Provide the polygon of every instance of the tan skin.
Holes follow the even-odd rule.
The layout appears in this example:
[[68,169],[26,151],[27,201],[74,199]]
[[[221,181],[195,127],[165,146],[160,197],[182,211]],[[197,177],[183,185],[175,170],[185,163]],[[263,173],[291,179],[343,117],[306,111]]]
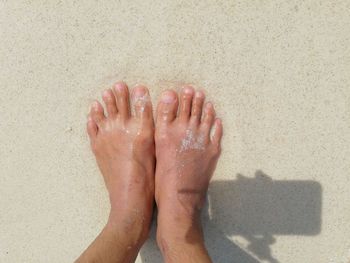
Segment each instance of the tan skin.
[[94,102],[89,113],[87,128],[92,148],[110,196],[111,208],[109,219],[105,227],[97,238],[75,262],[134,262],[142,245],[148,237],[154,200],[158,207],[158,219],[157,240],[165,262],[212,262],[206,250],[199,216],[207,189],[220,153],[220,142],[222,135],[222,125],[220,120],[215,118],[215,112],[212,104],[208,103],[203,106],[205,97],[202,91],[196,91],[190,86],[184,87],[179,95],[170,89],[161,95],[157,108],[155,127],[152,114],[152,106],[147,88],[143,86],[134,87],[131,93],[131,103],[135,110],[135,114],[131,116],[128,88],[125,83],[119,82],[103,93],[104,109],[98,101]]

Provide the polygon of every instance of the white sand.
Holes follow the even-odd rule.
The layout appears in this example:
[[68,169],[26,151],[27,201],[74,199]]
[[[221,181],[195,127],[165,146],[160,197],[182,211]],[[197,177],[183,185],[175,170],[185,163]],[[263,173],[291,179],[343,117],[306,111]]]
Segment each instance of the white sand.
[[[0,262],[72,262],[95,237],[105,223],[108,212],[108,198],[87,141],[85,122],[89,103],[114,81],[122,79],[130,84],[143,83],[149,85],[153,102],[165,88],[189,82],[205,89],[209,98],[214,102],[225,127],[224,148],[211,191],[211,220],[205,219],[210,251],[217,262],[277,262],[262,259],[272,257],[282,263],[347,263],[350,259],[350,105],[350,5],[348,0],[308,0],[280,1],[276,0],[218,1],[94,1],[3,1],[0,7]],[[160,262],[151,240],[143,250],[139,262]]]

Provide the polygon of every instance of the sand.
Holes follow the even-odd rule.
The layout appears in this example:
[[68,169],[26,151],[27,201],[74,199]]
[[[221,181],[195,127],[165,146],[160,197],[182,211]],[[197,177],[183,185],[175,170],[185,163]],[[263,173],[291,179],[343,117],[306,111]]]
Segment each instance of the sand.
[[[100,231],[108,215],[108,197],[88,145],[85,127],[88,104],[116,80],[125,80],[131,85],[142,83],[150,87],[154,103],[163,89],[191,83],[205,90],[209,100],[213,101],[224,124],[223,152],[209,192],[209,212],[203,214],[209,250],[216,262],[348,263],[350,259],[350,173],[350,1],[331,0],[281,1],[273,0],[223,1],[101,1],[5,1],[0,1],[0,230],[0,262],[72,262]],[[161,262],[152,236],[136,262]]]

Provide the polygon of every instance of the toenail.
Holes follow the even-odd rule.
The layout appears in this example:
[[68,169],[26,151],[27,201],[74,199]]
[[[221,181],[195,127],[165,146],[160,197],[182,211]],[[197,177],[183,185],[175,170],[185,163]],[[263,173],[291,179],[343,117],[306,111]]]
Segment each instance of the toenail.
[[206,107],[207,112],[208,111],[213,108],[213,106],[211,102],[207,102]]
[[134,92],[134,96],[137,97],[141,97],[145,95],[146,93],[146,89],[142,86],[138,86],[140,87],[135,87]]
[[93,102],[92,106],[94,110],[98,110],[99,108],[99,104],[96,100],[95,102]]
[[173,93],[169,91],[167,91],[163,93],[161,100],[164,103],[168,103],[166,104],[173,103],[175,101],[175,97]]
[[198,90],[195,94],[195,97],[198,98],[202,98],[204,96],[203,92],[199,91]]
[[104,90],[106,91],[103,91],[102,96],[108,99],[109,97],[110,99],[110,94],[108,90]]
[[118,91],[122,91],[124,88],[124,83],[116,83],[115,85],[115,89]]
[[184,93],[187,94],[192,94],[193,92],[193,88],[189,87],[184,87],[183,90]]

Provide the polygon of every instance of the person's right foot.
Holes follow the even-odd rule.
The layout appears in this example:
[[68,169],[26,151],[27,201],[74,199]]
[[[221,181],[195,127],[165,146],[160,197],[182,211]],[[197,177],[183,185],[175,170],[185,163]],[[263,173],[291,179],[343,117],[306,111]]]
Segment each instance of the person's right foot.
[[[215,118],[215,112],[212,104],[207,102],[203,108],[205,97],[203,92],[194,90],[191,86],[185,86],[180,93],[180,103],[176,93],[172,90],[164,91],[158,104],[155,137],[157,166],[156,168],[155,197],[158,208],[158,220],[157,241],[166,260],[176,259],[180,261],[180,254],[187,249],[196,249],[199,245],[201,252],[207,256],[204,246],[199,215],[204,202],[209,183],[215,169],[220,152],[220,142],[222,135],[222,124],[220,119]],[[194,259],[181,258],[187,262],[195,262]]]

